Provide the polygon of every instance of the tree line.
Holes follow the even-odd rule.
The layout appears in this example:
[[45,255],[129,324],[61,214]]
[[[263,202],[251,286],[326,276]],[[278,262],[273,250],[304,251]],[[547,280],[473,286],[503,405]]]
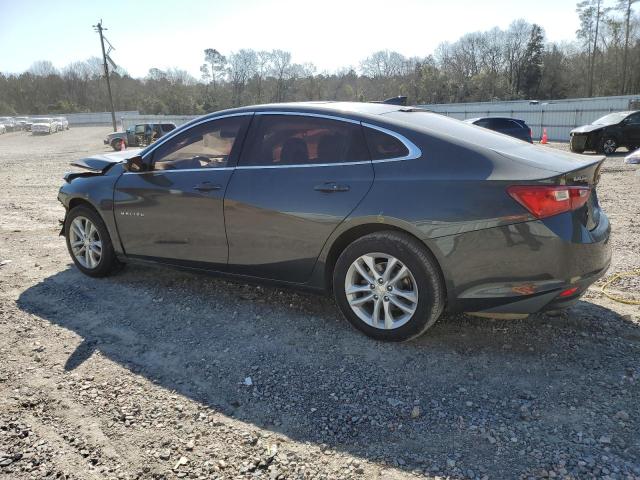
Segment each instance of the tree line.
[[[407,57],[395,51],[376,51],[355,67],[344,68],[334,72],[319,72],[312,63],[295,63],[290,52],[279,50],[268,51],[244,49],[226,55],[213,48],[205,49],[199,79],[178,68],[166,70],[151,68],[145,78],[134,78],[123,71],[111,72],[111,78],[116,110],[137,110],[145,114],[201,114],[220,109],[257,103],[314,100],[371,101],[398,95],[407,95],[411,104],[527,99],[555,99],[640,93],[640,16],[633,7],[639,0],[616,0],[614,4],[601,0],[581,0],[575,7],[581,23],[572,42],[548,42],[542,27],[519,18],[504,30],[499,28],[466,34],[456,41],[441,43],[432,54],[422,57]],[[0,115],[63,113],[109,110],[101,59],[91,58],[58,70],[48,61],[36,61],[27,71],[19,74],[0,74]]]

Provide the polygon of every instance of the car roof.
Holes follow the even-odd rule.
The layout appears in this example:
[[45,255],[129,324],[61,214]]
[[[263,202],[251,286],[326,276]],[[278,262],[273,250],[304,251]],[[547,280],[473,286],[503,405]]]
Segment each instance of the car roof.
[[342,116],[371,117],[408,108],[402,106],[378,103],[354,102],[326,101],[310,101],[308,102],[294,102],[253,105],[231,109],[213,112],[201,118],[213,117],[230,114],[248,112],[273,111],[290,112],[313,113]]

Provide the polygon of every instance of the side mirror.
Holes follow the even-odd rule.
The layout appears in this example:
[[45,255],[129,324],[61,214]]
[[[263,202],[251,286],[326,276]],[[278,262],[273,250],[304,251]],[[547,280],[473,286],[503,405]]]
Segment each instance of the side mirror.
[[146,171],[147,167],[140,155],[136,155],[126,160],[126,170],[130,172],[141,172]]

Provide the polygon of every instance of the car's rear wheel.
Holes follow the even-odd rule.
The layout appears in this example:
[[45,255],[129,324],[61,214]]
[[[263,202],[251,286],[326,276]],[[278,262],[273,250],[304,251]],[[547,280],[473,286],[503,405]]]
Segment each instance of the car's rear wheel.
[[606,137],[601,141],[600,150],[601,152],[607,155],[614,154],[618,146],[617,142],[614,138],[610,137]]
[[440,272],[435,260],[425,247],[412,237],[398,232],[379,232],[364,236],[350,244],[337,259],[333,275],[333,287],[335,299],[343,314],[351,324],[366,334],[376,339],[391,341],[402,341],[411,339],[420,335],[436,322],[443,310],[445,302],[445,294]]
[[79,206],[72,209],[68,214],[65,220],[65,235],[68,250],[75,264],[84,274],[95,277],[101,277],[106,276],[120,268],[121,263],[117,260],[108,231],[102,219],[96,211],[86,206]]

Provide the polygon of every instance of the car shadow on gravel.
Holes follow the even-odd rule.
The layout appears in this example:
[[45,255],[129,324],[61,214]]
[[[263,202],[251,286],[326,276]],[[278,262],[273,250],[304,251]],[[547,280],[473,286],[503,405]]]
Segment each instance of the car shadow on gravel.
[[591,464],[579,465],[577,458],[606,458],[622,472],[631,471],[640,455],[637,417],[621,421],[616,416],[619,411],[635,409],[640,373],[636,357],[640,343],[640,328],[614,311],[582,301],[568,313],[557,317],[538,315],[522,321],[496,321],[459,315],[445,317],[420,339],[404,344],[385,344],[363,337],[341,318],[331,299],[306,293],[232,282],[209,277],[148,267],[129,266],[122,274],[106,279],[89,279],[71,267],[46,279],[23,292],[18,301],[19,308],[78,334],[84,340],[66,361],[65,370],[77,368],[96,351],[137,374],[223,414],[260,427],[285,434],[296,441],[323,444],[375,462],[460,477],[478,476],[513,477],[525,473],[536,474],[559,463],[579,477]]

